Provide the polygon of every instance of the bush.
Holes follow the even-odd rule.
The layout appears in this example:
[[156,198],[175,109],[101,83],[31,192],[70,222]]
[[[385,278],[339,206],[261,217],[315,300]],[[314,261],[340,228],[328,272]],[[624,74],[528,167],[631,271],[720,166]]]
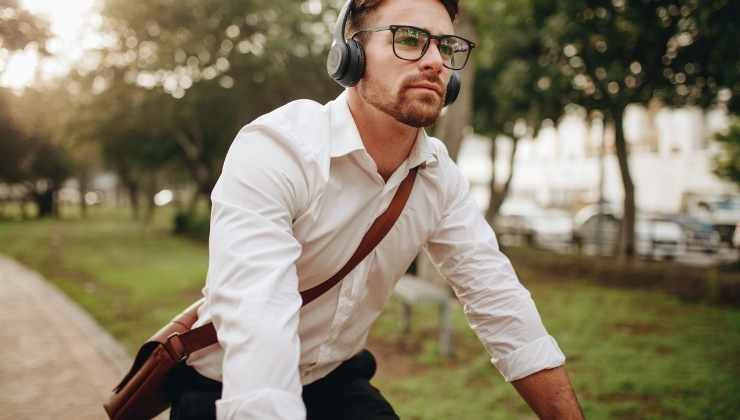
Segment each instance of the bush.
[[177,235],[183,235],[198,240],[207,241],[209,236],[209,224],[210,220],[208,215],[196,214],[198,213],[192,214],[190,212],[178,211],[174,217],[174,233]]
[[520,248],[509,248],[506,252],[513,262],[515,268],[525,268],[531,270],[545,278],[551,278],[579,280],[584,279],[602,285],[617,287],[662,290],[688,301],[696,301],[735,306],[740,306],[740,273],[727,271],[718,267],[705,268],[688,266],[676,263],[635,260],[621,265],[614,258],[590,256],[561,254],[545,251]]

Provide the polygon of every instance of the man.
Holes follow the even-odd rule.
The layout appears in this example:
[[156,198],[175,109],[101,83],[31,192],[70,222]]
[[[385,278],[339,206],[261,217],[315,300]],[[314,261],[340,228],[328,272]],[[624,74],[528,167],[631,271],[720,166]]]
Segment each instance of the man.
[[[454,69],[464,65],[473,46],[463,39],[438,36],[452,34],[458,0],[355,0],[349,20],[349,35],[363,46],[366,63],[359,82],[327,105],[298,100],[255,120],[240,131],[228,153],[221,176],[213,192],[209,269],[198,325],[213,321],[220,343],[192,355],[181,377],[184,390],[198,391],[174,404],[172,418],[204,418],[215,415],[219,420],[270,419],[397,419],[392,407],[369,382],[375,370],[374,359],[364,348],[370,326],[380,313],[395,284],[421,249],[425,249],[447,278],[463,304],[470,323],[492,356],[493,363],[541,418],[576,419],[583,418],[563,367],[565,358],[552,337],[547,334],[529,293],[519,282],[508,260],[500,253],[494,235],[471,198],[467,183],[439,140],[427,136],[422,128],[436,121],[445,102],[446,86]],[[372,222],[384,211],[410,170],[420,168],[404,211],[383,241],[337,285],[303,308],[299,292],[323,283],[348,260]]]

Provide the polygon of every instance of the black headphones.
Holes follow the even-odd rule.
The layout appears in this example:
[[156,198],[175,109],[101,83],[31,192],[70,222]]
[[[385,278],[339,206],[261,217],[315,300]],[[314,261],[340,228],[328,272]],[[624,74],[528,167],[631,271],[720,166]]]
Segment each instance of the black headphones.
[[[339,84],[344,87],[350,87],[356,85],[363,76],[365,69],[365,55],[362,45],[354,39],[345,40],[344,36],[348,19],[351,12],[352,0],[348,0],[341,10],[335,26],[331,48],[327,57],[326,67],[329,75]],[[445,100],[445,106],[452,104],[458,97],[461,85],[461,79],[459,73],[454,70],[447,84]]]

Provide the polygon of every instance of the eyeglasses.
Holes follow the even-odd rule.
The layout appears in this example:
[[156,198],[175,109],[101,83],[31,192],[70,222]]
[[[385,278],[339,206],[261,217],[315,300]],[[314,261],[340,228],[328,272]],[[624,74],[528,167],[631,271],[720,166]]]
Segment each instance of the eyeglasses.
[[352,35],[352,38],[361,33],[370,32],[391,31],[393,35],[393,51],[398,58],[409,61],[419,61],[427,51],[432,39],[436,39],[438,43],[438,49],[443,60],[443,65],[452,70],[461,70],[466,64],[472,50],[477,44],[459,36],[451,35],[433,35],[427,30],[411,26],[399,25],[391,25],[386,27],[371,28],[358,31]]

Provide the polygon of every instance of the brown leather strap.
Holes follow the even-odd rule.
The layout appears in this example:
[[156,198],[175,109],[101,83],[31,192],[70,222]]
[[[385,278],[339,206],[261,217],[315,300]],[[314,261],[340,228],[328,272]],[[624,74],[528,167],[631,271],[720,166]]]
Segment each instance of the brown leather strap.
[[[413,168],[400,185],[387,210],[376,219],[361,241],[356,251],[344,266],[328,280],[310,289],[300,292],[303,301],[302,305],[306,305],[317,298],[337,284],[363,260],[380,242],[387,234],[400,216],[411,193],[418,168]],[[211,322],[184,333],[174,336],[167,340],[168,345],[175,353],[184,357],[194,352],[216,343],[217,339],[216,330]]]
[[366,233],[356,251],[344,266],[333,276],[328,280],[310,289],[300,292],[303,299],[303,305],[307,304],[317,298],[330,289],[339,282],[361,262],[377,245],[388,233],[400,215],[410,195],[417,172],[417,168],[413,168],[402,182],[399,187],[390,204],[386,211],[377,218]]

